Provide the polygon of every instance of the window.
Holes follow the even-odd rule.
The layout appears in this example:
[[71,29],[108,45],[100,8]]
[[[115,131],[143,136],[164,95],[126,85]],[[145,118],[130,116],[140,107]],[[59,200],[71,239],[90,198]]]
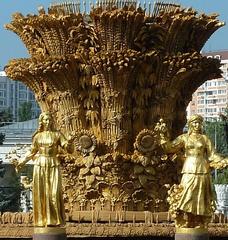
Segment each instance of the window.
[[206,112],[208,113],[217,112],[217,109],[215,108],[206,108]]
[[206,91],[206,95],[216,95],[217,94],[217,90],[212,90],[214,91]]
[[204,95],[204,92],[198,92],[197,95],[200,96]]
[[19,106],[20,106],[25,102],[27,101],[20,100],[19,102]]
[[19,89],[22,90],[26,90],[26,86],[21,84],[19,84]]
[[218,81],[218,86],[222,86],[226,85],[226,82],[224,81]]
[[197,112],[199,113],[203,113],[204,111],[203,107],[202,109],[198,109]]
[[0,100],[0,106],[6,106],[6,101],[4,100]]
[[206,95],[213,95],[213,91],[206,91]]
[[34,100],[35,98],[32,92],[29,92],[29,100]]
[[221,98],[223,99],[219,99],[218,102],[221,103],[227,103],[227,99],[225,98]]
[[218,90],[218,94],[226,94],[226,90]]
[[22,99],[27,99],[27,92],[19,92],[19,98]]
[[218,99],[209,99],[211,100],[206,100],[206,104],[216,104],[217,100]]
[[37,103],[33,101],[32,104],[32,108],[37,108]]
[[0,89],[6,89],[7,88],[7,84],[5,83],[0,83]]
[[198,104],[204,104],[204,100],[198,100]]
[[4,90],[0,90],[0,97],[4,98],[5,96],[6,98],[6,92]]

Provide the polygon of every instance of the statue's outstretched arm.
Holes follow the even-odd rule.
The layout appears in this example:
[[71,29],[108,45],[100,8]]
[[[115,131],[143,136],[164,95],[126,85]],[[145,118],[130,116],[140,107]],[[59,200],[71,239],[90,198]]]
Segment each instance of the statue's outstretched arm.
[[166,153],[176,153],[181,150],[184,146],[184,139],[183,135],[178,136],[175,140],[171,141],[166,139],[161,139],[161,145],[163,149]]
[[68,139],[66,139],[66,138],[61,132],[60,134],[60,143],[61,147],[67,151],[68,153],[72,153],[73,149],[72,150],[73,146],[72,145],[74,139],[73,135],[74,136],[72,133]]
[[208,159],[210,163],[210,167],[217,169],[222,169],[228,166],[228,157],[224,158],[224,157],[217,153],[211,141],[208,137],[206,137],[207,139],[206,138],[207,145],[207,149]]
[[28,161],[32,160],[38,151],[38,147],[37,149],[36,144],[34,140],[33,141],[31,148],[20,161],[12,163],[15,165],[15,168],[18,173],[24,166]]

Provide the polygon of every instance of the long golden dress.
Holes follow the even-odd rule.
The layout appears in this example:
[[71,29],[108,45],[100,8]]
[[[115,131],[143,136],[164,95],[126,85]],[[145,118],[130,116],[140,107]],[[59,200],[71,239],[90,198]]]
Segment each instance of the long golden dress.
[[65,217],[63,201],[62,196],[62,188],[60,168],[60,162],[58,156],[58,149],[60,146],[63,147],[67,144],[67,142],[63,135],[59,132],[55,131],[43,131],[36,134],[33,139],[31,154],[38,156],[34,160],[33,183],[33,202],[34,222],[34,226],[39,227],[65,225]]
[[211,177],[210,170],[209,162],[214,160],[214,158],[219,158],[219,156],[215,153],[212,145],[210,139],[206,135],[200,134],[182,134],[175,140],[171,142],[167,143],[165,147],[168,152],[176,152],[182,149],[185,153],[185,158],[182,170],[182,178],[180,184],[182,189],[181,197],[177,204],[177,210],[181,210],[181,211],[195,215],[207,216],[211,216],[215,209],[215,204],[216,196],[214,191]]

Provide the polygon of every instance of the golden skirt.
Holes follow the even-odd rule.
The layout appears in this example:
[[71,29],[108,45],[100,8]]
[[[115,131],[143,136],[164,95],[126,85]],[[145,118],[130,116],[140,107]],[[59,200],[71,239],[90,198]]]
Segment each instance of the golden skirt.
[[194,214],[195,215],[211,216],[214,211],[215,207],[215,203],[216,197],[212,182],[211,176],[208,172],[208,174],[194,174],[184,173],[182,177],[180,185],[184,188],[182,192],[181,197],[178,203],[177,209],[181,210],[185,212]]
[[38,227],[49,226],[56,226],[65,224],[65,214],[63,201],[62,194],[62,187],[60,167],[56,166],[51,167],[49,166],[44,166],[34,165],[33,180],[33,204],[34,222],[34,226],[40,226]]

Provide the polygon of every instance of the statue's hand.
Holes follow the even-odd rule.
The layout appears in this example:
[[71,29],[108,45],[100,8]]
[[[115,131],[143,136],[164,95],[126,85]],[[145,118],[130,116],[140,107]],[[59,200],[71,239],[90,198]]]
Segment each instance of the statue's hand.
[[24,166],[25,165],[24,161],[19,161],[12,163],[16,166],[15,167],[16,172],[22,171],[21,170]]
[[160,145],[164,144],[168,141],[168,137],[165,135],[163,134],[165,133],[160,133]]
[[18,159],[14,159],[16,158],[12,159],[11,158],[10,162],[15,168],[17,172],[18,172],[17,168],[19,163]]
[[214,161],[210,162],[210,167],[217,169],[222,169],[227,167],[228,165],[228,158],[225,158],[219,161]]
[[24,164],[23,163],[19,163],[16,167],[15,170],[16,168],[16,172],[22,171],[21,170],[24,166]]
[[228,167],[228,157],[227,157],[223,159],[222,158],[221,163],[223,168],[224,168]]
[[70,135],[68,139],[68,144],[72,144],[76,136],[76,132],[74,130]]
[[160,145],[161,145],[165,143],[169,140],[169,133],[168,128],[166,124],[163,119],[160,119],[158,123],[157,121],[155,128],[154,126],[154,132],[156,133],[158,137],[158,141]]

